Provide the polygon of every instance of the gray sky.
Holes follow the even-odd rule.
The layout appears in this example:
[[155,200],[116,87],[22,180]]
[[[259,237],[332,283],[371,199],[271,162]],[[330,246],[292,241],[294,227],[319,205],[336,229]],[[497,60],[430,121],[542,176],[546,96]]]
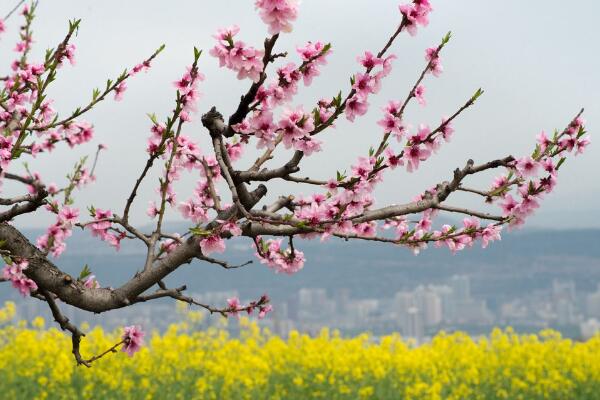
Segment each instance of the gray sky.
[[[454,36],[441,56],[445,70],[441,77],[426,79],[428,107],[409,106],[404,120],[415,126],[422,122],[437,125],[441,116],[453,113],[479,86],[487,90],[475,106],[456,121],[454,139],[413,175],[396,170],[378,190],[379,203],[401,203],[451,175],[451,171],[472,157],[478,163],[510,154],[519,156],[531,153],[538,131],[564,127],[583,105],[589,131],[594,134],[600,124],[600,54],[596,51],[600,28],[595,18],[600,14],[600,1],[578,1],[576,9],[562,1],[518,1],[436,0],[429,27],[420,29],[416,38],[403,34],[390,50],[398,56],[393,73],[384,82],[383,90],[371,100],[370,114],[352,125],[342,118],[335,129],[321,135],[325,150],[304,160],[304,175],[325,179],[348,167],[381,139],[381,130],[375,123],[381,116],[380,107],[390,99],[403,99],[424,66],[424,49],[437,44],[449,29]],[[126,196],[146,160],[145,143],[151,125],[145,113],[154,112],[162,118],[172,110],[174,94],[171,84],[191,62],[193,45],[206,50],[199,66],[208,79],[200,86],[204,95],[198,104],[200,114],[215,104],[226,116],[234,109],[250,81],[238,81],[230,70],[219,69],[217,60],[208,55],[217,28],[237,23],[241,28],[240,39],[259,48],[268,31],[253,9],[253,1],[176,1],[135,0],[123,1],[41,0],[35,25],[36,54],[40,59],[44,49],[56,44],[64,36],[69,18],[83,18],[77,39],[77,66],[63,68],[51,93],[60,112],[65,113],[88,101],[94,88],[145,58],[163,42],[167,46],[148,74],[140,74],[130,81],[123,102],[106,101],[86,116],[96,127],[96,141],[73,151],[61,150],[30,163],[48,181],[59,181],[81,155],[91,154],[99,141],[109,146],[97,170],[98,182],[77,194],[78,205],[114,209],[121,213]],[[340,90],[347,91],[349,75],[360,70],[354,58],[365,50],[379,51],[400,20],[397,0],[303,0],[294,31],[278,40],[278,50],[291,50],[291,60],[298,61],[293,49],[308,40],[332,42],[334,52],[311,87],[301,89],[294,104],[305,104],[309,110],[319,97],[330,97]],[[531,226],[558,227],[600,227],[600,182],[595,171],[600,168],[599,145],[594,142],[585,155],[571,158],[562,169],[556,191],[546,198],[538,215],[529,222]],[[145,211],[157,185],[156,174],[146,181],[132,215],[134,222],[146,223]],[[5,71],[13,57],[14,29],[0,40],[0,67]],[[209,152],[207,134],[197,120],[185,130]],[[280,194],[299,193],[300,187],[279,183],[270,188],[269,199]],[[186,199],[194,185],[195,177],[188,175],[180,185],[180,200]],[[45,225],[52,217],[22,217],[21,225]],[[455,197],[449,204],[479,204],[479,199]],[[10,9],[17,1],[0,0],[0,16]],[[471,182],[470,186],[488,186],[491,175]],[[247,151],[244,166],[255,158],[255,153]],[[7,23],[13,29],[19,21],[14,15]],[[275,162],[289,156],[281,148]],[[178,213],[171,213],[169,219],[179,219]]]

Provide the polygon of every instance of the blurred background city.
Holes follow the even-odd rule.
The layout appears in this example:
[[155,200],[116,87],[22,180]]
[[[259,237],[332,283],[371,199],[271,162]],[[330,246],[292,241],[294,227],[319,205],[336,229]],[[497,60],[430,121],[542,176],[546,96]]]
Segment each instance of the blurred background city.
[[[574,339],[588,339],[600,326],[600,230],[527,230],[505,233],[503,240],[484,250],[475,247],[453,255],[445,249],[432,248],[417,257],[405,249],[381,244],[307,241],[297,243],[307,256],[306,267],[294,276],[279,275],[257,262],[237,270],[224,270],[217,266],[196,261],[181,268],[167,280],[170,286],[188,285],[187,294],[204,303],[224,307],[227,298],[238,296],[244,303],[257,299],[266,291],[272,299],[274,312],[259,323],[284,337],[292,329],[316,335],[323,327],[339,330],[342,335],[349,336],[366,331],[379,335],[397,332],[422,342],[440,331],[465,331],[474,336],[486,334],[494,327],[512,326],[517,332],[536,332],[545,328],[553,328]],[[70,251],[59,262],[61,267],[76,277],[86,263],[103,286],[117,286],[140,268],[144,249],[126,246],[118,253],[83,233],[76,233],[69,243]],[[107,313],[101,316],[64,306],[66,314],[75,321],[101,325],[110,329],[132,324],[142,324],[146,330],[163,330],[171,323],[180,321],[183,317],[176,311],[175,300],[159,300]],[[15,300],[20,318],[30,319],[38,315],[50,317],[46,305],[31,298],[23,299],[13,290],[0,291],[1,300]],[[227,259],[233,263],[254,259],[248,240],[229,244]],[[222,323],[222,316],[207,314],[199,329]],[[235,335],[240,328],[236,319],[231,317],[227,328]],[[27,232],[32,238],[41,232],[32,230]]]

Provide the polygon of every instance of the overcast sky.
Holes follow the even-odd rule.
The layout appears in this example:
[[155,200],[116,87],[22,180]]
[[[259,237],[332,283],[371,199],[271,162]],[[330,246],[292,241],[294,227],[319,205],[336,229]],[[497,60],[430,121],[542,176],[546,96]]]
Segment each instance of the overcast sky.
[[[375,123],[381,116],[380,107],[390,99],[404,99],[424,64],[424,49],[437,44],[449,29],[454,37],[441,56],[445,71],[440,78],[426,78],[428,107],[409,106],[404,120],[415,126],[423,122],[436,126],[441,116],[453,113],[480,86],[486,91],[475,107],[465,112],[455,124],[455,138],[413,175],[396,170],[377,191],[379,204],[404,202],[440,181],[451,177],[451,171],[470,158],[482,162],[510,154],[518,156],[530,153],[540,130],[562,129],[583,106],[588,129],[594,135],[600,126],[600,54],[598,50],[600,1],[579,1],[575,8],[562,1],[526,1],[434,0],[430,24],[415,37],[402,34],[390,51],[398,56],[392,75],[385,80],[383,90],[371,100],[371,113],[354,124],[340,119],[336,129],[321,134],[325,151],[303,160],[304,175],[326,179],[349,166],[380,140],[381,130]],[[96,141],[73,151],[61,150],[32,162],[32,169],[40,171],[45,180],[59,182],[81,155],[92,154],[98,141],[109,146],[97,169],[98,183],[76,194],[78,206],[110,207],[121,214],[126,196],[146,160],[145,147],[150,125],[146,112],[165,117],[173,107],[174,90],[171,84],[191,62],[193,45],[206,50],[199,66],[208,79],[200,85],[203,97],[198,104],[199,116],[215,104],[224,115],[231,113],[250,81],[238,81],[230,70],[219,69],[217,61],[208,55],[217,28],[237,23],[241,28],[240,39],[259,48],[267,32],[249,0],[191,1],[131,0],[127,1],[41,0],[34,28],[36,49],[33,60],[63,38],[70,18],[83,19],[76,41],[77,67],[64,66],[51,92],[57,109],[64,114],[90,100],[92,89],[148,56],[162,43],[167,45],[150,72],[131,79],[123,102],[105,101],[85,117],[95,125]],[[378,51],[401,20],[396,0],[303,0],[293,32],[279,38],[277,51],[291,50],[309,40],[331,42],[334,52],[311,88],[302,88],[294,104],[305,104],[309,110],[317,99],[347,91],[349,75],[360,70],[354,58],[366,50]],[[600,227],[600,147],[594,142],[585,155],[569,159],[560,173],[558,189],[548,197],[530,226],[547,227]],[[7,23],[10,31],[0,39],[0,68],[5,71],[14,56],[15,28],[20,21],[15,14]],[[147,180],[131,215],[135,223],[146,223],[145,211],[157,185],[156,174]],[[197,120],[185,130],[209,152],[207,134]],[[269,200],[280,194],[301,193],[301,187],[278,183],[270,189]],[[186,199],[194,185],[195,177],[187,175],[180,185],[180,200]],[[19,223],[30,226],[46,224],[52,217],[23,217]],[[478,205],[479,199],[455,197],[448,203]],[[17,1],[0,0],[0,15],[4,15]],[[470,186],[488,187],[490,175],[483,180],[473,180]],[[281,148],[272,166],[289,155]],[[247,152],[243,165],[253,160],[255,153]],[[297,62],[296,53],[290,52],[290,59]],[[179,214],[171,213],[169,219],[179,219]]]

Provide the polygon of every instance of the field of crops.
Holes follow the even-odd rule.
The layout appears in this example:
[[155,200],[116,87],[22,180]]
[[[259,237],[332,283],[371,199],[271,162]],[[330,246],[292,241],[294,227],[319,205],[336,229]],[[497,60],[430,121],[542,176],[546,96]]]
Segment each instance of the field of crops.
[[[194,326],[200,317],[192,311],[184,323],[173,326],[163,335],[150,334],[143,349],[132,358],[121,352],[109,355],[94,363],[92,368],[76,367],[70,351],[70,337],[38,318],[30,323],[12,321],[14,306],[8,303],[0,312],[0,391],[2,398],[15,399],[288,399],[600,399],[600,336],[580,344],[563,338],[556,332],[544,331],[537,335],[517,335],[509,330],[492,332],[488,339],[475,341],[463,334],[440,334],[429,344],[415,347],[398,336],[388,336],[375,340],[366,334],[350,339],[325,330],[316,338],[293,332],[286,341],[244,320],[242,337],[234,340],[221,330],[195,331]],[[102,352],[118,341],[120,332],[108,333],[96,327],[90,330],[82,345],[84,356]]]

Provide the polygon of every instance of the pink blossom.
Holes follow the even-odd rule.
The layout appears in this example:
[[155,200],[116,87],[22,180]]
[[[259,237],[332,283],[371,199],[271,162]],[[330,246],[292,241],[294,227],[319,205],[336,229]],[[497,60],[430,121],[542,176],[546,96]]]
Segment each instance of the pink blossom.
[[291,23],[296,20],[298,12],[298,0],[256,0],[255,7],[259,10],[259,14],[264,23],[269,26],[269,33],[276,34],[282,32],[289,32],[293,29]]
[[[242,234],[242,230],[235,222],[231,221],[226,221],[221,225],[220,229],[225,232],[229,232],[232,236],[239,236]],[[220,222],[224,222],[222,221],[217,221]]]
[[296,249],[292,252],[289,248],[284,251],[281,247],[281,239],[262,241],[262,239],[258,238],[259,245],[256,253],[261,262],[274,269],[278,273],[283,272],[289,274],[295,273],[303,268],[305,260],[304,253]]
[[200,247],[202,251],[203,255],[207,256],[213,253],[223,253],[225,250],[225,243],[223,239],[218,235],[212,235],[205,238],[200,241]]
[[146,213],[150,218],[155,218],[160,212],[160,211],[157,206],[155,201],[149,201],[149,204]]
[[424,97],[425,91],[425,87],[422,85],[420,85],[416,87],[413,94],[417,101],[421,106],[425,106],[426,105],[426,101]]
[[305,114],[302,108],[300,107],[296,109],[286,109],[282,114],[280,122],[279,120],[278,128],[282,131],[283,137],[283,142],[286,148],[295,147],[293,148],[298,148],[298,142],[302,140],[310,140],[310,133],[314,128],[314,124],[312,116]]
[[528,177],[535,176],[539,167],[539,163],[531,157],[524,157],[516,161],[515,167],[517,171],[521,177]]
[[217,34],[213,35],[214,38],[220,41],[224,41],[231,42],[233,41],[233,37],[238,33],[239,33],[240,29],[238,25],[232,25],[232,26],[225,28],[220,28],[217,30]]
[[234,316],[239,317],[239,311],[242,307],[240,301],[238,297],[235,297],[227,299],[228,309],[228,314]]
[[412,2],[414,4],[407,4],[399,6],[400,11],[403,15],[406,20],[406,26],[408,31],[410,35],[414,36],[417,32],[417,25],[421,25],[424,26],[428,25],[428,14],[432,10],[429,4],[428,0],[420,0]]
[[23,271],[27,269],[29,262],[25,259],[20,259],[19,261],[13,260],[11,264],[7,264],[2,271],[4,278],[10,280],[13,287],[17,289],[20,293],[24,297],[30,294],[31,290],[37,290],[37,284],[26,276]]
[[357,57],[357,61],[364,67],[369,70],[371,70],[377,66],[383,65],[384,60],[375,56],[369,51],[365,51],[364,55],[363,56],[359,56]]
[[378,93],[377,92],[379,89],[379,84],[377,80],[368,74],[359,73],[354,76],[354,83],[352,87],[356,91],[359,96],[367,97],[370,94]]
[[229,157],[232,162],[234,162],[240,159],[242,155],[243,151],[243,149],[242,144],[238,142],[239,143],[229,144],[231,143],[226,143],[226,149]]
[[303,68],[300,69],[305,86],[309,86],[312,82],[312,79],[320,74],[318,65],[323,65],[327,63],[326,56],[332,52],[329,48],[326,52],[326,46],[322,42],[318,41],[316,43],[308,42],[305,46],[297,48],[297,51],[300,55],[304,63]]
[[122,100],[124,92],[125,92],[127,88],[127,84],[126,81],[123,81],[117,85],[114,90],[115,94],[114,95],[114,99],[115,101],[119,101]]
[[345,111],[346,118],[350,121],[354,121],[355,117],[365,115],[368,110],[369,104],[364,97],[363,97],[356,94],[348,100],[346,104]]
[[144,343],[144,338],[145,334],[139,326],[129,326],[124,328],[124,332],[122,336],[123,344],[122,351],[126,353],[131,357],[140,350]]
[[[256,49],[254,47],[248,46],[242,41],[234,41],[233,38],[239,31],[239,27],[233,25],[232,27],[219,29],[216,35],[212,35],[219,41],[209,52],[209,54],[219,59],[219,65],[237,72],[238,79],[249,78],[256,82],[259,80],[263,67],[262,57],[265,51]],[[185,83],[180,81],[176,83],[179,87]]]
[[[163,251],[167,253],[167,254],[170,253],[178,247],[180,243],[178,240],[172,239],[168,239],[163,242],[162,241],[160,247],[162,252]],[[180,234],[175,233],[174,236],[179,239],[181,238]]]
[[443,71],[443,67],[441,65],[438,49],[433,47],[426,49],[425,58],[429,63],[428,71],[432,73],[434,76],[439,77]]
[[506,194],[503,199],[504,201],[501,205],[503,212],[503,216],[507,216],[512,214],[518,205],[518,204],[512,196],[511,194]]
[[392,169],[394,169],[398,166],[402,166],[404,165],[404,161],[400,156],[395,154],[393,150],[389,147],[387,147],[384,152],[385,155],[387,160],[387,165]]
[[412,172],[418,169],[420,161],[424,161],[430,156],[431,152],[425,147],[421,145],[414,145],[409,147],[404,150],[404,157],[406,164],[408,172]]
[[273,310],[273,309],[272,305],[268,304],[260,308],[258,316],[259,319],[263,319],[267,314]]
[[209,217],[206,209],[199,203],[195,199],[191,199],[186,202],[181,202],[178,208],[181,213],[185,219],[188,219],[197,224],[200,223],[207,222]]
[[446,142],[449,142],[454,131],[454,127],[453,129],[452,124],[446,117],[444,117],[440,126],[440,131],[442,134],[442,136]]
[[100,286],[99,282],[96,279],[95,275],[90,275],[84,282],[84,287],[91,289],[99,288]]
[[591,137],[587,136],[580,139],[576,142],[576,151],[575,155],[582,154],[585,150],[587,146],[591,143]]
[[546,150],[552,143],[552,142],[547,136],[545,132],[546,131],[541,131],[539,135],[536,138],[538,143],[540,147],[540,150],[543,154]]

